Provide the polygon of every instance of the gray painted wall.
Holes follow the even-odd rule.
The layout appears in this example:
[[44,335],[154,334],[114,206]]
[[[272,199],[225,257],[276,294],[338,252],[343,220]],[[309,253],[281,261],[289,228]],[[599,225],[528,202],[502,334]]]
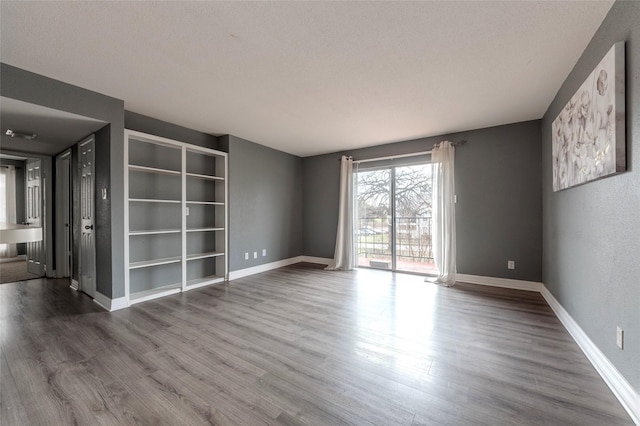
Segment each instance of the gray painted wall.
[[[109,123],[108,141],[101,144],[102,154],[108,151],[109,161],[96,161],[96,179],[106,186],[108,182],[109,196],[107,200],[96,197],[96,251],[104,255],[97,258],[97,269],[104,272],[110,269],[111,273],[97,274],[96,287],[105,296],[115,298],[124,296],[124,259],[123,255],[124,239],[124,102],[120,100],[52,79],[2,63],[0,67],[1,82],[0,87],[0,94],[6,97],[100,120]],[[99,228],[109,223],[110,228]]]
[[[551,104],[542,121],[543,209],[544,283],[554,296],[600,349],[636,390],[640,390],[640,172],[640,72],[640,2],[617,1],[614,5]],[[627,172],[622,174],[554,193],[552,189],[552,167],[551,125],[554,119],[613,44],[619,41],[626,41],[626,106]],[[625,349],[621,350],[616,347],[616,325],[625,329]]]
[[[95,159],[94,161],[96,170],[95,183],[95,237],[96,242],[103,241],[109,241],[113,231],[111,216],[111,202],[113,198],[113,194],[105,200],[101,196],[102,188],[107,188],[108,192],[112,192],[110,189],[110,169],[111,155],[110,150],[111,130],[111,126],[108,125],[95,132]],[[102,261],[102,259],[110,259],[111,247],[104,244],[96,244],[96,277],[99,277],[96,283],[96,290],[105,295],[111,295],[112,280],[113,274],[110,262]]]
[[[539,282],[542,277],[541,231],[542,227],[541,184],[540,120],[532,121],[383,145],[346,152],[357,160],[429,150],[436,143],[445,139],[454,141],[467,140],[466,144],[456,149],[456,184],[458,199],[456,210],[458,271],[467,274],[534,281]],[[343,152],[303,158],[303,165],[303,250],[305,255],[332,258],[334,251],[337,222],[339,182],[339,158]],[[516,260],[516,270],[507,270],[507,260]]]
[[130,111],[125,111],[125,128],[183,142],[214,149],[217,149],[217,137],[160,120]]
[[[220,149],[229,153],[229,217],[230,221],[229,238],[229,270],[233,271],[293,257],[303,254],[302,249],[302,158],[279,151],[233,136],[221,136],[219,140]],[[250,252],[250,259],[245,261],[244,252]],[[267,257],[262,256],[262,248],[267,248]],[[253,259],[253,251],[258,251],[258,259]]]

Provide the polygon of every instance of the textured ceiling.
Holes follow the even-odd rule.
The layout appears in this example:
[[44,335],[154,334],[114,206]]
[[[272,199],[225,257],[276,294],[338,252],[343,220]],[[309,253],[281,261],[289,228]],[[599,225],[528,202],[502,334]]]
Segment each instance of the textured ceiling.
[[540,118],[612,5],[612,1],[598,2],[509,1],[505,2],[62,2],[1,2],[1,61],[6,63],[124,100],[126,109],[212,134],[233,134],[277,149],[304,156]]

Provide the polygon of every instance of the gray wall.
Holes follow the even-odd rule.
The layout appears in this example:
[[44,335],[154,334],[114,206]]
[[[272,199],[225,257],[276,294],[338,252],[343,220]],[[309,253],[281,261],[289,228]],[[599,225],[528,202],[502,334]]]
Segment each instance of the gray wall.
[[183,142],[201,146],[213,149],[217,149],[217,137],[212,135],[200,132],[160,120],[130,111],[125,111],[125,128]]
[[[640,161],[640,2],[619,1],[614,4],[606,18],[561,88],[544,116],[542,124],[543,158],[543,253],[544,284],[600,349],[636,390],[640,390],[640,174],[638,168]],[[626,41],[626,108],[627,172],[622,174],[554,193],[552,189],[552,162],[551,128],[554,119],[613,44],[619,41]],[[621,350],[616,347],[616,325],[625,329],[625,349]]]
[[[229,151],[229,249],[230,253],[229,268],[233,271],[293,257],[303,254],[302,249],[302,158],[279,151],[233,136],[221,136],[219,140],[220,149]],[[250,259],[245,261],[244,252],[250,252]],[[267,248],[267,257],[262,256],[262,248]],[[258,259],[253,259],[253,251],[258,251]]]
[[[458,199],[456,209],[458,273],[541,282],[542,274],[541,234],[542,222],[541,185],[540,120],[520,123],[378,146],[344,152],[357,160],[429,150],[437,142],[446,139],[454,141],[467,140],[466,144],[456,149],[456,184]],[[303,158],[303,205],[304,255],[333,258],[337,221],[339,182],[339,158],[343,153],[323,155]],[[516,260],[516,270],[507,270],[507,260]]]
[[[20,224],[25,221],[25,186],[26,182],[25,177],[25,160],[17,160],[0,158],[0,165],[5,166],[14,166],[16,173],[16,223]],[[20,243],[16,245],[18,255],[26,254],[26,247],[24,243]]]
[[[1,82],[0,87],[0,94],[6,97],[100,120],[109,123],[108,135],[99,148],[104,155],[108,154],[108,161],[96,161],[96,182],[100,181],[104,186],[108,183],[109,197],[106,201],[96,196],[95,214],[96,218],[96,251],[103,256],[97,258],[97,270],[104,273],[97,273],[96,286],[98,291],[108,297],[116,298],[124,295],[124,259],[123,255],[124,239],[124,167],[123,163],[124,131],[124,101],[55,80],[2,63],[0,67]],[[106,273],[110,269],[111,274]]]

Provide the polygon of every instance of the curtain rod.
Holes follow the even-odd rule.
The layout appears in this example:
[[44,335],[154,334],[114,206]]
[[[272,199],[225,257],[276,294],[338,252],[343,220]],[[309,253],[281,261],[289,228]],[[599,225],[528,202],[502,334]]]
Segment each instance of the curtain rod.
[[[379,157],[354,161],[352,162],[355,164],[377,161],[390,160],[401,158],[417,156],[424,155],[428,155],[432,153],[432,149],[428,151],[424,151],[406,154],[393,155],[389,156]],[[453,146],[463,145],[463,144],[467,143],[466,139],[461,141],[452,143]],[[338,160],[340,161],[340,157]]]

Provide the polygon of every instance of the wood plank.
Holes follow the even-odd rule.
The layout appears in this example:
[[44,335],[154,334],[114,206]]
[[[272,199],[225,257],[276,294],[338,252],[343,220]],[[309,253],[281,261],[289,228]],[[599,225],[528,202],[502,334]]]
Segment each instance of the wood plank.
[[634,424],[538,293],[463,284],[444,289],[425,282],[418,276],[368,270],[350,272],[322,270],[318,265],[300,264],[149,301],[112,313],[103,311],[84,294],[70,290],[68,280],[40,280],[0,285],[0,424],[5,425],[38,424],[359,424],[500,424],[629,425]]

